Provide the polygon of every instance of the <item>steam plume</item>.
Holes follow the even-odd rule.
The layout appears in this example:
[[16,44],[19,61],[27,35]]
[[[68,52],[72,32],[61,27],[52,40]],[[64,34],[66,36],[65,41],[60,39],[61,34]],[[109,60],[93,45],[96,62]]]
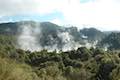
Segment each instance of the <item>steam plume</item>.
[[57,31],[57,33],[56,33],[58,38],[59,38],[61,42],[59,42],[57,38],[56,40],[53,36],[54,35],[48,34],[47,36],[49,40],[47,41],[51,44],[50,45],[46,45],[42,46],[41,44],[45,44],[41,41],[40,42],[41,38],[45,39],[47,39],[42,37],[44,37],[45,36],[41,34],[44,32],[41,32],[45,30],[40,26],[40,23],[32,22],[20,22],[22,23],[18,24],[19,25],[19,29],[18,32],[19,30],[18,42],[19,48],[24,49],[22,50],[38,51],[42,50],[43,49],[47,49],[49,51],[55,51],[53,50],[60,51],[60,50],[65,51],[74,49],[78,49],[76,48],[84,46],[89,48],[90,47],[95,47],[97,43],[97,41],[91,44],[92,43],[88,43],[88,40],[87,42],[86,40],[84,45],[81,45],[79,41],[76,42],[74,39],[74,35],[73,37],[69,32],[62,30],[64,31]]
[[33,51],[36,51],[41,49],[41,45],[40,47],[37,37],[38,35],[39,37],[41,32],[38,26],[40,26],[40,25],[36,23],[32,25],[33,24],[22,22],[22,25],[21,23],[19,27],[20,33],[20,34],[18,38],[18,45],[19,45],[21,49]]

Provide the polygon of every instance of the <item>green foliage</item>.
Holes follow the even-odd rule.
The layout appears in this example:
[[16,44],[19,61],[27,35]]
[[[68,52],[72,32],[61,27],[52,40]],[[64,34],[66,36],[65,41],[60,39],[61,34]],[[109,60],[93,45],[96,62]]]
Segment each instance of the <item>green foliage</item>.
[[88,49],[84,47],[79,48],[76,50],[69,51],[65,52],[62,52],[62,51],[58,53],[56,51],[50,52],[49,52],[46,50],[44,50],[36,52],[25,51],[20,49],[16,49],[15,46],[15,40],[14,36],[2,35],[0,35],[0,80],[119,80],[120,78],[120,69],[120,53],[108,52],[103,50],[99,48],[93,49],[95,48]]
[[0,80],[38,80],[38,78],[36,74],[36,73],[33,72],[30,66],[29,66],[25,64],[21,64],[17,63],[14,61],[8,59],[2,58],[0,58]]
[[120,80],[120,66],[116,66],[118,67],[116,68],[111,72],[110,77],[112,80]]
[[112,33],[106,37],[101,41],[101,45],[105,46],[108,45],[108,48],[111,50],[119,50],[120,48],[120,33]]

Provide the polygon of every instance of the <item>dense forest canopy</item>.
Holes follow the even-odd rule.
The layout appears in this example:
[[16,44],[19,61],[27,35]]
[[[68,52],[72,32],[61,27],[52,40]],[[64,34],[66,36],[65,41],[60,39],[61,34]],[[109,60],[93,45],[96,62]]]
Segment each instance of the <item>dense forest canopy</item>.
[[[116,49],[118,50],[120,45],[119,43],[120,33],[112,33],[108,35],[102,36],[101,40],[100,40],[99,44],[108,44],[108,45],[112,44],[112,46],[110,46],[110,50],[108,47],[108,51],[104,51],[104,49],[99,47],[94,48],[92,47],[88,49],[89,48],[84,47],[80,47],[75,50],[63,51],[59,51],[59,52],[55,50],[50,52],[46,49],[44,49],[40,51],[33,51],[20,49],[20,48],[16,46],[17,42],[17,37],[18,35],[16,31],[19,29],[16,27],[17,23],[3,23],[5,24],[0,24],[0,80],[119,80],[120,78],[120,52],[118,51],[116,52],[111,49]],[[58,38],[57,35],[55,35],[58,30],[62,32],[66,31],[75,36],[75,41],[79,40],[83,41],[83,39],[81,35],[88,36],[91,40],[93,37],[97,37],[93,39],[97,39],[99,37],[96,35],[101,35],[105,34],[100,31],[97,32],[97,30],[92,28],[87,30],[88,29],[83,29],[83,31],[78,31],[75,27],[67,28],[62,28],[48,22],[46,23],[47,22],[43,23],[42,24],[44,31],[45,29],[44,35],[43,43],[45,43],[49,41],[49,39],[46,34],[51,34],[52,36],[58,40],[59,40],[59,36]],[[45,39],[47,41],[45,42],[44,41]],[[91,32],[92,29],[92,34]],[[41,44],[44,45],[46,44]]]

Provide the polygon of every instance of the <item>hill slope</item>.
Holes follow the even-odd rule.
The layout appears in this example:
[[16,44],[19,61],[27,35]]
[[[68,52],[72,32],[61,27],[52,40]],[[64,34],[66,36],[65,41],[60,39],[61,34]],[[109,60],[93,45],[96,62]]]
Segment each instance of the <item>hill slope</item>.
[[42,23],[31,21],[21,21],[23,22],[8,23],[4,23],[0,24],[0,34],[11,35],[15,35],[18,40],[16,43],[21,47],[22,44],[23,48],[28,47],[27,49],[29,49],[31,47],[39,46],[37,47],[39,50],[39,47],[47,49],[57,49],[62,50],[68,48],[67,51],[68,49],[72,49],[82,46],[80,45],[90,46],[94,46],[98,43],[97,42],[101,41],[105,35],[104,33],[94,28],[86,28],[79,30],[78,31],[77,27],[67,27],[61,26],[48,22],[40,22]]

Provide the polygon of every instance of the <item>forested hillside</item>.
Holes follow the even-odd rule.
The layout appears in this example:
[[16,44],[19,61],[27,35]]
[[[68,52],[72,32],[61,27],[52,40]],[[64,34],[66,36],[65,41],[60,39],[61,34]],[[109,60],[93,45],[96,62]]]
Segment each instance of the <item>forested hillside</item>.
[[107,49],[114,50],[119,50],[120,48],[120,33],[119,32],[115,32],[113,33],[112,33],[106,37],[101,41],[101,45],[107,46],[109,48]]
[[100,40],[104,38],[105,36],[104,32],[101,31],[94,28],[83,28],[85,29],[81,29],[80,32],[81,33],[89,38],[87,39],[92,41],[95,40],[93,41],[97,40]]
[[[65,45],[64,44],[70,43],[68,44],[76,44],[76,43],[80,45],[86,45],[86,43],[91,43],[92,45],[95,41],[99,41],[98,42],[102,40],[105,36],[105,34],[101,31],[98,30],[94,28],[86,28],[78,30],[77,27],[70,26],[70,27],[61,26],[48,22],[40,22],[42,23],[31,21],[20,21],[22,22],[6,23],[1,23],[0,26],[0,34],[11,35],[13,35],[19,37],[21,33],[22,33],[24,28],[28,26],[32,26],[24,31],[28,32],[26,31],[32,31],[31,27],[32,28],[34,29],[36,28],[37,30],[40,34],[37,35],[38,44],[42,46],[43,47],[55,45],[57,45],[58,50],[59,49],[63,49],[61,48]],[[65,38],[67,39],[62,39]]]
[[46,51],[48,50],[44,50],[37,52],[25,51],[20,49],[16,49],[14,46],[14,36],[2,35],[0,37],[0,80],[119,80],[120,78],[119,70],[120,66],[120,53],[114,53],[111,51],[104,51],[101,49],[97,49],[99,48],[93,49],[95,48],[88,49],[84,47],[78,48],[77,50],[73,50],[65,52],[60,51],[60,52],[57,53],[56,51],[50,52]]
[[[58,51],[54,49],[54,51],[49,51],[45,49],[38,51],[33,51],[20,49],[17,45],[18,40],[17,38],[19,35],[19,28],[14,25],[19,25],[16,23],[17,24],[11,23],[0,24],[0,80],[119,80],[120,78],[120,53],[119,51],[113,51],[113,49],[116,50],[115,49],[119,50],[119,39],[120,33],[112,33],[109,35],[104,37],[101,42],[99,42],[100,46],[100,47],[92,48],[94,47],[89,48],[89,49],[85,47],[79,47],[79,48],[66,51],[61,51],[63,50]],[[81,41],[86,40],[85,36],[86,36],[90,39],[96,40],[96,39],[100,38],[96,35],[100,35],[103,37],[101,34],[103,34],[103,33],[92,28],[87,30],[88,29],[84,29],[79,32],[76,27],[64,28],[63,28],[54,24],[47,22],[40,24],[45,28],[42,28],[42,33],[43,35],[40,41],[44,41],[41,43],[52,44],[50,45],[55,44],[48,41],[52,39],[48,36],[48,34],[58,41],[59,44],[63,44],[62,43],[59,38],[60,38],[57,34],[56,36],[58,30],[61,32],[69,32],[69,34],[75,36],[74,41]],[[112,44],[108,49],[107,51],[104,51],[104,45],[108,44]],[[33,23],[29,25],[35,26],[35,24]],[[64,36],[63,39],[65,38],[66,40],[66,36]],[[45,44],[41,44],[44,46]],[[38,33],[37,36],[39,37]],[[26,42],[29,41],[28,39]],[[68,41],[69,42],[64,42],[66,43],[70,42]],[[35,31],[37,31],[36,28]],[[28,36],[29,35],[25,36],[28,37]],[[29,33],[24,33],[27,34]],[[84,39],[83,37],[84,34]],[[33,46],[28,46],[31,47]],[[65,48],[67,47],[66,45]]]

